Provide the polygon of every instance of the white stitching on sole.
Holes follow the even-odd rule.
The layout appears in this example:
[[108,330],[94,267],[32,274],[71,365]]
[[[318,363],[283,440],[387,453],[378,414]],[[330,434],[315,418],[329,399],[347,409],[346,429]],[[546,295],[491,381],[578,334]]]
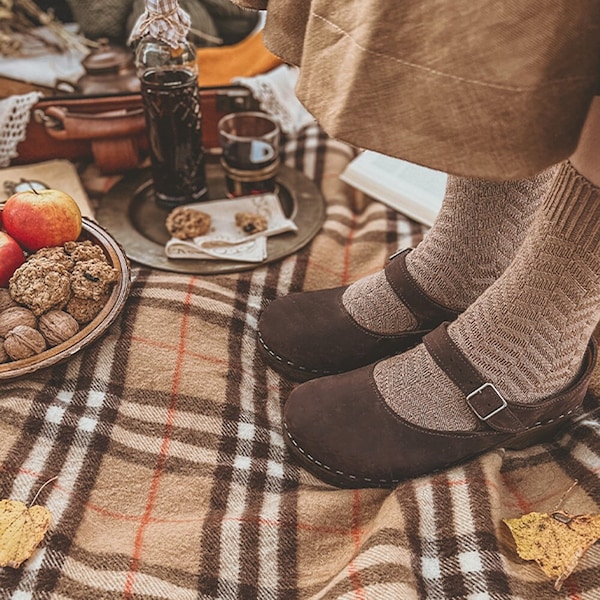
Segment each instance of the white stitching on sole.
[[376,480],[372,478],[359,478],[358,476],[340,471],[329,466],[317,460],[302,448],[297,443],[290,433],[285,422],[283,423],[287,437],[297,450],[311,462],[324,469],[355,481],[362,481],[370,483],[379,483],[383,484],[398,483],[402,480],[390,480],[382,479]]
[[[352,474],[342,472],[327,465],[319,461],[308,453],[301,447],[297,443],[290,433],[285,420],[283,424],[285,431],[287,437],[297,450],[311,462],[331,472],[348,478],[354,481],[362,481],[370,483],[389,484],[396,484],[401,482],[401,479],[381,479],[377,480],[372,478],[362,478]],[[573,413],[576,409],[571,410],[545,422],[538,421],[533,425],[525,429],[521,434],[541,426],[549,425]],[[433,470],[429,473],[435,473],[443,469],[452,467],[452,465],[447,465],[449,466]],[[488,450],[493,450],[493,447]]]
[[292,368],[303,372],[312,373],[319,375],[331,375],[339,373],[335,371],[309,369],[300,365],[298,365],[289,360],[285,359],[277,354],[269,348],[259,332],[257,336],[262,346],[269,355],[279,362],[287,365]]

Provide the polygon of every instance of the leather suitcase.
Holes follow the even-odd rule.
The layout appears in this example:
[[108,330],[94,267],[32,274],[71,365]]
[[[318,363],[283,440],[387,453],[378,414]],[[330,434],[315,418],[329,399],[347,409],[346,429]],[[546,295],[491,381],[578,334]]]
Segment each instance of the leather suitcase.
[[[79,96],[45,97],[34,105],[24,140],[17,147],[18,156],[10,164],[27,164],[57,158],[64,158],[72,160],[92,159],[104,174],[121,173],[138,167],[146,155],[148,145],[141,96],[138,92],[106,96]],[[203,145],[208,150],[218,147],[217,123],[224,114],[244,110],[260,110],[258,103],[249,89],[242,86],[226,86],[222,87],[200,87],[200,96],[203,124]]]

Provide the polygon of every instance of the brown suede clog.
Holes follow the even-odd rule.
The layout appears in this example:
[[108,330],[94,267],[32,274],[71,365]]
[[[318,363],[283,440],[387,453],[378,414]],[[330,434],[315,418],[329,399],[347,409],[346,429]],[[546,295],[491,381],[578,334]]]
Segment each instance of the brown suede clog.
[[449,376],[465,396],[465,401],[478,419],[479,426],[473,431],[443,431],[426,429],[406,421],[391,410],[379,393],[373,377],[374,364],[343,374],[318,379],[301,384],[290,394],[284,409],[284,438],[292,454],[301,465],[327,483],[344,488],[373,487],[392,487],[402,480],[418,477],[464,461],[497,447],[520,449],[552,438],[580,410],[596,360],[597,349],[594,339],[590,342],[579,377],[562,393],[533,404],[523,404],[502,398],[493,385],[483,379],[449,337],[444,324],[423,338],[425,345],[436,362]]
[[446,308],[427,297],[408,272],[405,260],[409,249],[394,255],[385,267],[386,277],[396,294],[415,316],[419,324],[415,330],[393,335],[377,334],[361,326],[348,314],[342,303],[342,296],[347,286],[324,290],[291,294],[275,300],[269,304],[260,317],[258,328],[259,348],[269,365],[279,372],[294,380],[303,381],[317,377],[345,372],[404,351],[420,342],[423,336],[444,321],[454,320],[459,313]]

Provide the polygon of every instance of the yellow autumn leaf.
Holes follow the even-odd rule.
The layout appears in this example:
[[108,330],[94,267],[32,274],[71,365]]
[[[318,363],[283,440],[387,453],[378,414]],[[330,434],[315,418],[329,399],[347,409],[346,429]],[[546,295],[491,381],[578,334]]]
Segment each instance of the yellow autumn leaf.
[[556,511],[549,514],[545,513],[532,512],[515,519],[504,519],[514,538],[518,555],[525,560],[535,560],[547,576],[555,580],[554,586],[557,591],[561,589],[563,582],[573,571],[583,555],[600,537],[600,515],[574,515],[561,511]]
[[51,522],[51,512],[44,507],[36,505],[29,508],[23,503],[17,500],[2,499],[0,503],[0,566],[7,566],[18,569],[22,562],[28,559],[46,534]]

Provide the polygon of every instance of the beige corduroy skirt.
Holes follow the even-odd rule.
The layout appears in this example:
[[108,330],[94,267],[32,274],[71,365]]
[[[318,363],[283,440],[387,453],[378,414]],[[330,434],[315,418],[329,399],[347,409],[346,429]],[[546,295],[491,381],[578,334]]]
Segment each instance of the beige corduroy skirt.
[[568,157],[574,150],[592,98],[600,88],[600,0],[234,0],[238,5],[256,9],[267,9],[264,37],[267,47],[284,61],[301,66],[296,95],[331,136],[353,144],[454,174],[505,179],[527,176]]

